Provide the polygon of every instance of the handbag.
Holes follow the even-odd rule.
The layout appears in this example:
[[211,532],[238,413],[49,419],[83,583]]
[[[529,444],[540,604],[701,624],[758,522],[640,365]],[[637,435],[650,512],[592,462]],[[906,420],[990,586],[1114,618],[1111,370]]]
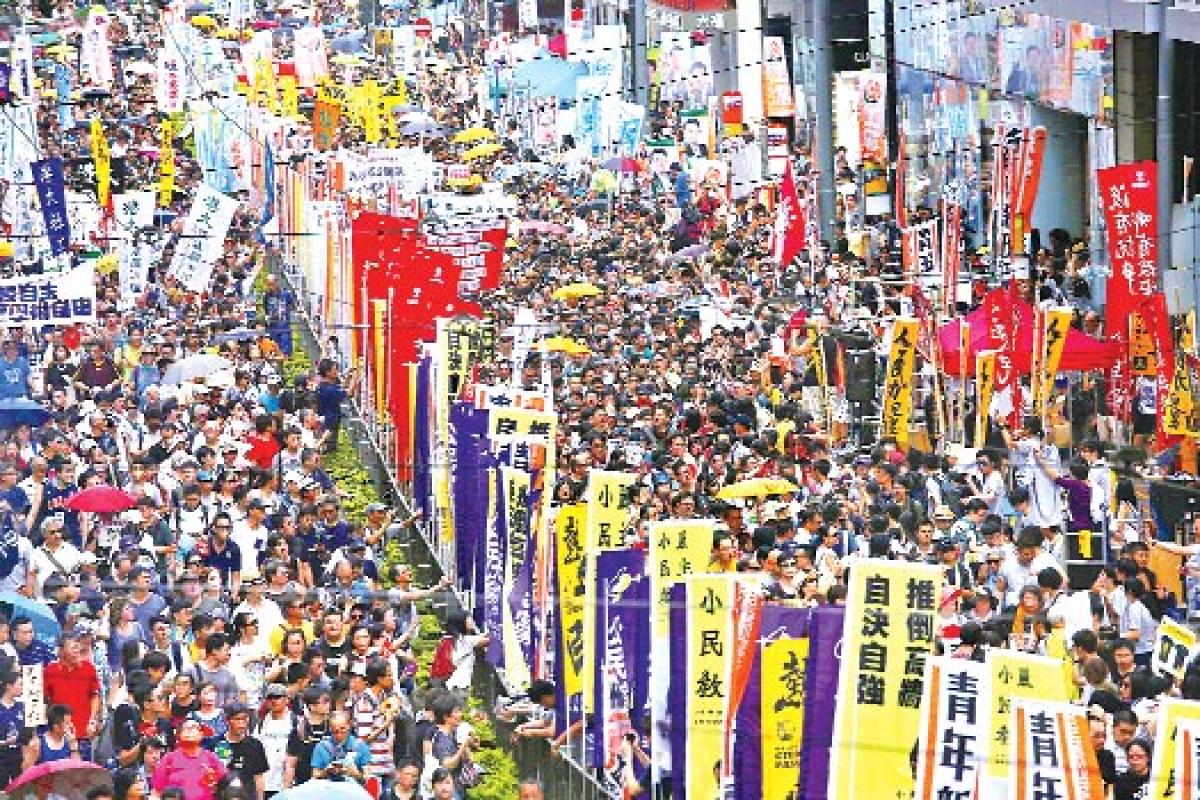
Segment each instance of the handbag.
[[459,777],[459,781],[464,788],[471,788],[477,785],[481,782],[483,776],[483,772],[479,765],[468,757],[464,756],[460,768]]

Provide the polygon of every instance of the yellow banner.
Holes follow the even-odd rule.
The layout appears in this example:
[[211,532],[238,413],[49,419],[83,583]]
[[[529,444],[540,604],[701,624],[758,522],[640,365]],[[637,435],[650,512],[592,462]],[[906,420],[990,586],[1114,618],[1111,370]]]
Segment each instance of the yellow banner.
[[911,796],[914,785],[910,756],[918,735],[926,658],[932,653],[936,624],[935,618],[943,574],[937,566],[868,559],[856,562],[850,575],[830,764],[829,800],[855,800]]
[[909,438],[909,424],[912,416],[913,390],[913,378],[918,330],[918,320],[909,318],[896,318],[892,331],[892,344],[885,377],[882,416],[882,436],[894,438],[901,447],[906,446]]
[[1200,702],[1181,700],[1164,696],[1159,706],[1155,729],[1155,744],[1151,767],[1150,779],[1141,796],[1149,800],[1176,800],[1178,787],[1182,778],[1177,772],[1177,752],[1176,741],[1180,722],[1186,720],[1200,720]]
[[804,688],[809,645],[808,638],[782,638],[762,643],[760,658],[761,710],[762,800],[792,800],[797,797],[800,774],[799,756],[802,740],[805,695]]
[[584,658],[582,677],[583,702],[585,713],[592,713],[594,706],[594,678],[597,643],[595,639],[595,620],[594,613],[597,602],[597,587],[595,583],[595,559],[599,551],[624,548],[624,531],[629,519],[631,506],[629,492],[635,478],[633,474],[590,469],[588,476],[587,500],[586,557],[588,565],[586,570],[583,630]]
[[[511,593],[518,574],[529,554],[529,548],[534,545],[532,533],[530,529],[528,512],[531,477],[525,470],[503,467],[502,472],[502,482],[504,489],[503,508],[501,512],[506,514],[508,539],[503,582],[503,596],[507,598]],[[531,675],[515,624],[510,604],[502,602],[502,635],[506,678],[514,688],[524,689],[528,685]]]
[[1200,421],[1197,414],[1190,369],[1186,357],[1180,357],[1176,366],[1166,400],[1163,422],[1164,433],[1175,435],[1200,435]]
[[585,600],[584,596],[585,560],[584,539],[587,526],[587,504],[578,503],[561,507],[556,521],[556,541],[558,592],[558,617],[563,648],[563,695],[568,698],[583,691],[582,672],[584,668],[585,636]]
[[175,181],[174,129],[174,123],[169,119],[163,121],[161,129],[159,158],[160,162],[160,169],[158,191],[158,203],[160,207],[168,207],[173,200]]
[[985,774],[989,781],[1008,781],[1014,733],[1011,729],[1013,708],[1011,703],[1016,699],[1027,699],[1064,702],[1070,701],[1071,689],[1061,661],[1049,657],[1029,654],[1011,650],[991,649],[988,658],[992,674],[992,687],[987,770]]
[[381,103],[382,95],[378,82],[374,80],[366,80],[363,85],[365,95],[363,112],[364,116],[363,122],[364,136],[367,142],[373,144],[383,140],[383,124]]
[[1154,339],[1141,314],[1134,312],[1129,315],[1129,339],[1128,350],[1131,374],[1136,376],[1155,377],[1159,368]]
[[281,93],[281,112],[283,116],[293,120],[302,119],[299,109],[299,92],[296,75],[284,75],[279,78]]
[[976,353],[976,397],[977,401],[975,443],[977,447],[982,446],[986,440],[990,407],[995,387],[996,351],[990,350]]
[[735,594],[735,575],[691,575],[687,580],[688,639],[687,643],[686,750],[684,783],[690,798],[715,798],[720,796],[720,779],[724,749],[725,720],[729,710],[731,661],[734,643],[732,617]]
[[1152,659],[1152,668],[1155,672],[1168,675],[1177,680],[1182,679],[1196,647],[1198,635],[1188,627],[1164,618],[1157,630],[1156,639]]
[[686,519],[651,522],[649,534],[649,563],[647,567],[651,580],[653,612],[651,624],[652,636],[656,642],[666,642],[669,637],[669,589],[686,575],[705,572],[712,547],[712,536],[715,525],[715,520]]
[[1064,350],[1074,311],[1068,308],[1054,308],[1043,311],[1042,318],[1041,345],[1039,376],[1037,385],[1038,389],[1034,414],[1040,416],[1044,412],[1052,390]]
[[97,200],[100,207],[105,210],[110,204],[111,190],[111,155],[109,146],[105,136],[102,121],[98,118],[92,118],[90,131],[91,147],[95,167]]

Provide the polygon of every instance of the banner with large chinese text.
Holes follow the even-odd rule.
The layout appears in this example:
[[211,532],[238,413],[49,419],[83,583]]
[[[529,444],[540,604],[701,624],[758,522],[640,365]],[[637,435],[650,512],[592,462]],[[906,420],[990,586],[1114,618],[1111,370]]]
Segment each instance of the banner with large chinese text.
[[170,267],[170,272],[188,291],[201,292],[207,289],[215,263],[222,253],[224,239],[240,202],[201,183],[196,186],[193,203],[187,218]]
[[915,784],[909,758],[917,740],[926,664],[934,643],[935,614],[943,576],[936,566],[868,559],[857,562],[850,574],[829,777],[829,797],[839,800],[896,796],[896,792],[910,792]]
[[49,274],[25,276],[0,280],[0,326],[29,326],[91,324],[95,322],[95,260],[84,260],[79,265],[65,271]]
[[946,657],[932,657],[928,660],[919,737],[916,800],[941,800],[946,797],[974,798],[978,778],[986,761],[991,687],[991,669],[984,663]]
[[912,416],[913,392],[913,379],[919,323],[915,318],[897,318],[893,324],[891,349],[886,370],[883,395],[881,436],[894,438],[903,448],[909,437],[909,426]]
[[1104,789],[1094,748],[1091,743],[1087,710],[1077,705],[1020,699],[1013,703],[1012,726],[1014,734],[1009,772],[1009,798],[1100,798],[1104,796]]

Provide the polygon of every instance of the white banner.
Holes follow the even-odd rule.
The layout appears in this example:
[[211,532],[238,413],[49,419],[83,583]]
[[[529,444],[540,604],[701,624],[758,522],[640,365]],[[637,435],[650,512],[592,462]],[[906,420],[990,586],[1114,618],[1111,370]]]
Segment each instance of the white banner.
[[74,192],[66,191],[67,211],[71,237],[71,244],[87,248],[93,245],[93,237],[101,237],[105,235],[101,228],[103,221],[103,214],[93,194]]
[[109,37],[110,18],[106,9],[102,6],[92,6],[83,30],[79,58],[81,81],[85,86],[111,87],[114,76]]
[[46,724],[47,720],[46,715],[47,710],[44,696],[43,665],[39,664],[21,665],[21,680],[22,698],[25,710],[25,725],[32,727]]
[[1017,699],[1013,704],[1009,797],[1020,798],[1096,798],[1105,796],[1096,756],[1091,744],[1086,708],[1065,703]]
[[183,60],[181,55],[168,37],[157,53],[157,64],[155,96],[158,109],[165,113],[172,113],[184,110],[184,91]]
[[1155,672],[1168,675],[1177,679],[1182,678],[1197,643],[1197,635],[1191,629],[1165,618],[1158,628],[1152,659],[1152,667]]
[[319,27],[298,28],[294,33],[294,61],[298,86],[308,88],[315,87],[318,81],[329,74],[326,40],[323,31]]
[[973,797],[978,778],[986,761],[990,718],[988,712],[991,702],[991,668],[985,663],[947,657],[927,658],[918,752],[916,800],[938,800],[945,797]]
[[37,103],[41,100],[37,95],[37,89],[34,76],[34,63],[32,42],[30,34],[21,34],[14,37],[12,44],[12,79],[10,83],[10,89],[19,94],[29,101]]
[[236,200],[218,192],[205,184],[199,184],[170,268],[170,274],[177,278],[187,290],[201,292],[207,289],[214,264],[221,254],[224,239],[239,204]]
[[95,261],[86,260],[78,266],[61,272],[0,280],[0,326],[20,326],[69,325],[95,322]]
[[155,192],[147,190],[122,193],[114,197],[114,215],[116,227],[113,233],[115,237],[131,239],[138,230],[153,226],[156,197]]

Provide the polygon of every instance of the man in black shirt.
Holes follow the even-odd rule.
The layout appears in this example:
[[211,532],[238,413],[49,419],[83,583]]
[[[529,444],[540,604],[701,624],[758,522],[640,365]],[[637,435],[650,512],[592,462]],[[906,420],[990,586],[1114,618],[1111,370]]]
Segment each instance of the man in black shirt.
[[235,702],[226,707],[228,729],[222,740],[218,742],[214,750],[226,765],[232,778],[239,780],[248,800],[264,800],[265,775],[269,768],[264,747],[258,739],[249,734],[250,714],[248,706],[240,702]]
[[285,786],[294,786],[308,781],[312,775],[311,758],[317,743],[329,734],[328,718],[331,708],[330,693],[316,688],[308,688],[302,694],[304,709],[289,740],[287,748],[288,763],[285,774]]

